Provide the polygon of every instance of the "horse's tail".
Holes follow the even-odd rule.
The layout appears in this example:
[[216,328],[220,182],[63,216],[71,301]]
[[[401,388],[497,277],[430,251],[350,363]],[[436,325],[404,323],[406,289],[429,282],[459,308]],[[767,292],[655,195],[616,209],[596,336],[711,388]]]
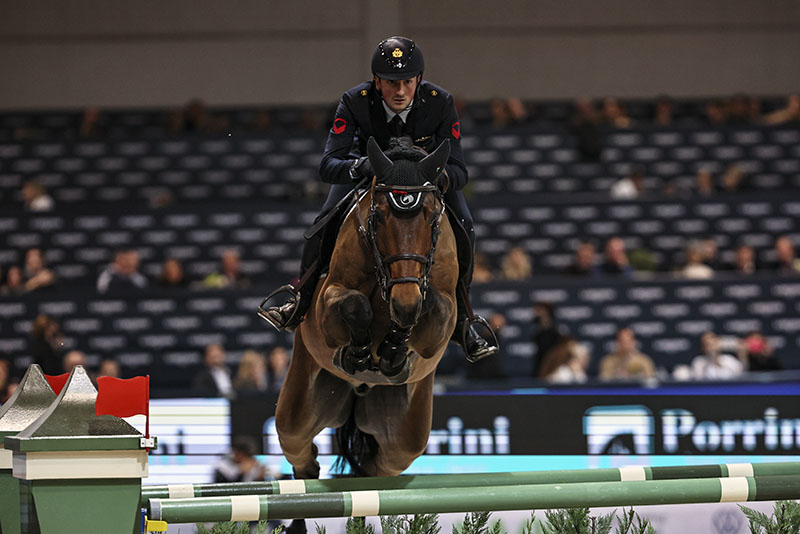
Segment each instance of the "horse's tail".
[[356,426],[354,407],[344,425],[336,429],[336,439],[339,450],[339,456],[332,466],[332,471],[344,473],[345,463],[350,466],[351,473],[355,476],[368,476],[372,473],[367,471],[367,466],[373,464],[378,452],[378,443],[372,435],[363,432]]

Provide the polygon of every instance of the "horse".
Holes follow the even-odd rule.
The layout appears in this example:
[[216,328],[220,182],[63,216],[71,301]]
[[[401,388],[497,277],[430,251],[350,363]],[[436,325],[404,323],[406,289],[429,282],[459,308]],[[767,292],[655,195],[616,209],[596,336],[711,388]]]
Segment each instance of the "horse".
[[446,349],[456,324],[456,288],[459,268],[455,238],[437,181],[449,156],[449,142],[445,141],[430,156],[408,146],[396,146],[385,154],[371,137],[366,150],[375,176],[366,190],[354,190],[354,203],[342,222],[331,257],[328,272],[317,284],[308,314],[295,331],[292,359],[277,402],[276,424],[280,445],[297,478],[318,478],[320,470],[313,438],[325,428],[336,428],[340,453],[357,476],[393,476],[402,473],[426,448],[432,420],[434,372]]

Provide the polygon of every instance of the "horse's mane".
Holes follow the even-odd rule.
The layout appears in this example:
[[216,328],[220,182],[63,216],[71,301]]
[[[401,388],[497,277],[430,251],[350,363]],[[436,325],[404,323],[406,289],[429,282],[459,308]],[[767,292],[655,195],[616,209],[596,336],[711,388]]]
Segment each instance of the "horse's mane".
[[385,176],[382,181],[388,185],[408,186],[424,185],[426,178],[422,174],[418,172],[416,163],[424,158],[426,154],[423,150],[413,145],[412,141],[410,137],[394,137],[390,139],[389,148],[384,154],[396,164],[389,176]]

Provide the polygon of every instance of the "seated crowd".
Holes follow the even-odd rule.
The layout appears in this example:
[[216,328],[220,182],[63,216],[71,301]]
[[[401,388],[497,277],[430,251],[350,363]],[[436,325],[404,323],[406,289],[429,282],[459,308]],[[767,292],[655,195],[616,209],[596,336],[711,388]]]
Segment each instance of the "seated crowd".
[[[760,274],[800,277],[800,260],[796,253],[798,234],[777,235],[770,250],[758,250],[733,236],[722,251],[713,237],[698,236],[690,241],[677,259],[639,246],[631,251],[622,235],[574,239],[572,262],[557,269],[538,265],[535,257],[522,246],[514,244],[498,258],[477,252],[474,279],[476,286],[496,281],[531,282],[543,275],[568,280],[633,279],[658,272],[685,280],[707,280],[718,276],[743,277]],[[544,302],[536,303],[531,376],[553,383],[579,383],[595,377],[600,380],[660,379],[697,380],[733,379],[747,372],[779,370],[781,366],[769,339],[756,330],[740,339],[708,331],[697,340],[703,350],[689,363],[667,368],[638,350],[635,330],[624,326],[617,331],[615,348],[592,365],[592,351],[558,325],[556,307]],[[641,125],[775,125],[800,122],[800,97],[791,94],[784,105],[765,106],[760,98],[739,95],[726,99],[714,99],[694,109],[664,97],[640,107],[638,113],[629,113],[626,104],[609,97],[599,103],[586,100],[575,101],[562,123],[575,138],[583,160],[597,161],[603,148],[602,136],[609,130],[625,130]],[[148,258],[162,264],[158,273],[142,272],[140,255],[135,243],[117,248],[108,264],[99,269],[93,281],[94,293],[101,296],[128,293],[155,294],[164,289],[208,290],[245,289],[256,285],[242,269],[239,247],[233,246],[218,254],[218,268],[189,277],[181,260],[171,257]],[[252,348],[229,355],[221,344],[213,343],[205,347],[203,365],[191,382],[195,393],[228,397],[249,392],[273,392],[279,389],[288,364],[289,352],[282,346]],[[746,173],[733,162],[716,176],[709,168],[699,168],[692,184],[665,183],[660,189],[649,188],[644,169],[634,165],[609,188],[606,199],[635,202],[655,197],[704,199],[749,188]],[[66,285],[46,263],[47,250],[37,246],[26,248],[21,262],[0,262],[0,297],[47,294]],[[482,116],[475,106],[461,106],[463,123],[491,133],[548,120],[545,108],[514,99],[494,99]],[[58,374],[87,359],[79,349],[63,350],[61,329],[54,319],[43,314],[31,321],[31,356],[50,374]],[[197,99],[182,109],[167,113],[159,125],[168,135],[221,134],[242,125],[222,111],[211,111]],[[36,178],[28,176],[16,196],[30,214],[55,212],[60,208]],[[103,112],[92,108],[83,112],[77,138],[101,138],[112,133]],[[248,114],[245,131],[268,132],[280,128],[270,109],[260,109]],[[327,112],[309,108],[299,113],[298,129],[308,132],[324,131]],[[0,353],[0,403],[10,395],[14,382],[9,361]],[[119,365],[112,357],[88,362],[97,376],[120,374]],[[10,139],[42,139],[42,131],[21,128],[12,132]],[[491,321],[500,330],[507,322],[500,312]],[[470,201],[480,205],[480,197]]]

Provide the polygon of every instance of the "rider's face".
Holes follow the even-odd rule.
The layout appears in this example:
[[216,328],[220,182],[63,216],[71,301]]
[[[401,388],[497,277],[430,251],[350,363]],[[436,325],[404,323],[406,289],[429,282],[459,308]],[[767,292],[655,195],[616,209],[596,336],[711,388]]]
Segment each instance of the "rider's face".
[[393,112],[398,113],[402,111],[411,104],[422,75],[416,77],[404,80],[387,80],[375,77],[375,82],[377,90],[381,93],[383,99]]

